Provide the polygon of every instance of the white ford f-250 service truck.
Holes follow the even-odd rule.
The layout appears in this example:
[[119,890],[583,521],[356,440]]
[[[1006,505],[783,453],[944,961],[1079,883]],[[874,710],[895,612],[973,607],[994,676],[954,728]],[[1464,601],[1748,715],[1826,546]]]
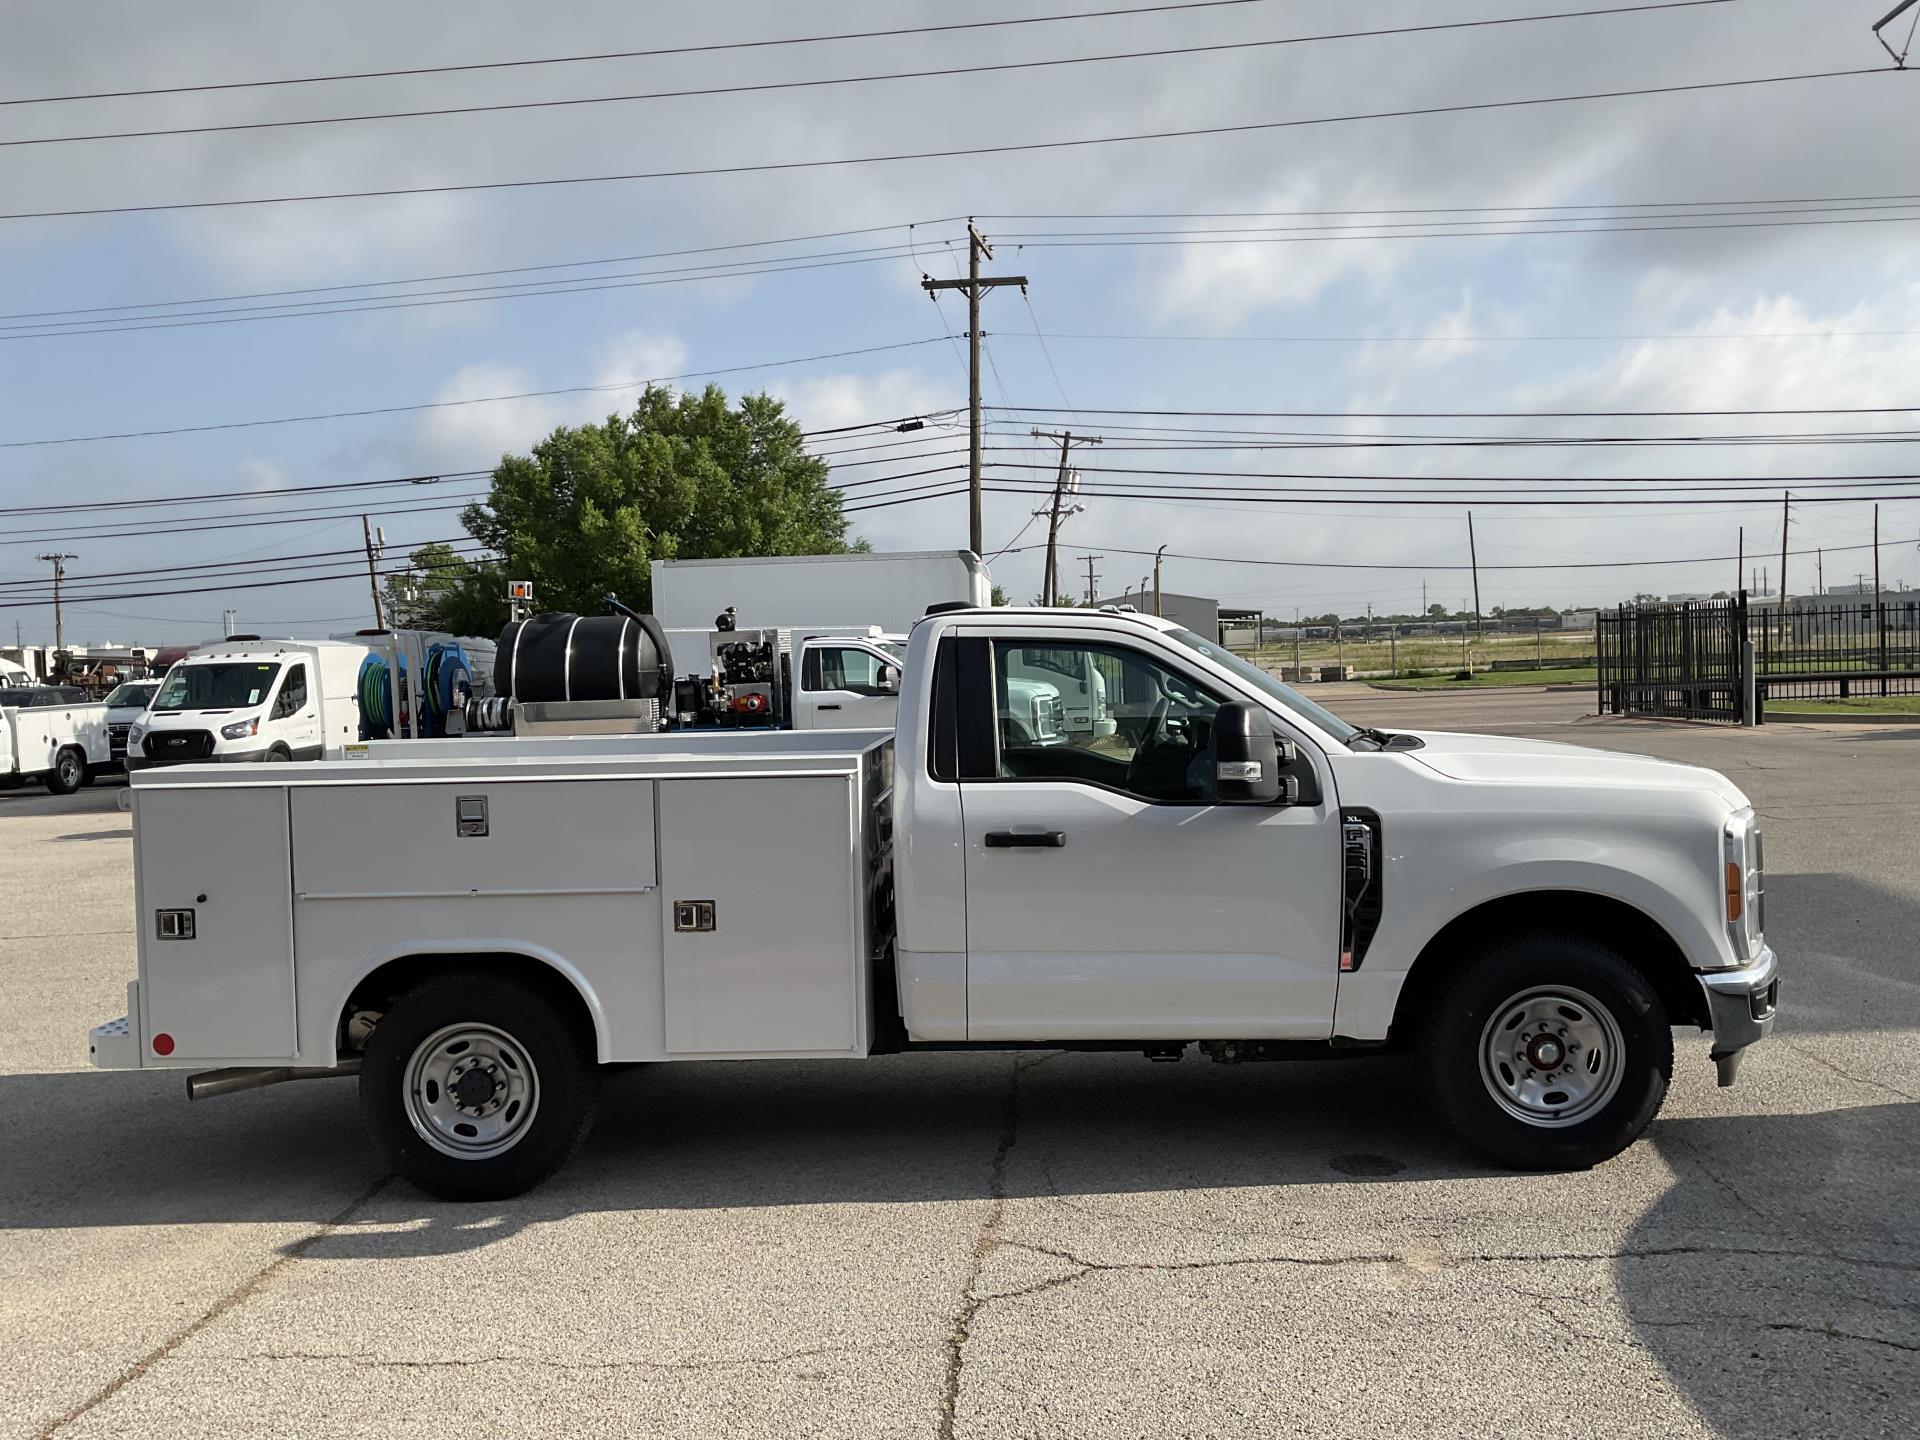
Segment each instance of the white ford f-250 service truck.
[[[1050,1046],[1248,1061],[1392,1046],[1416,1051],[1433,1104],[1464,1140],[1504,1164],[1536,1168],[1587,1166],[1615,1155],[1644,1130],[1663,1101],[1679,1026],[1709,1029],[1722,1083],[1774,1022],[1777,962],[1762,933],[1760,840],[1747,798],[1717,773],[1637,756],[1482,736],[1384,733],[1350,726],[1207,639],[1142,614],[967,608],[929,616],[912,631],[895,734],[834,731],[376,743],[367,759],[312,766],[170,768],[134,776],[139,965],[126,1016],[92,1032],[95,1065],[193,1069],[188,1093],[204,1095],[292,1078],[356,1073],[369,1128],[399,1174],[446,1198],[505,1197],[560,1166],[589,1127],[605,1064],[711,1058],[857,1058],[904,1050]],[[1108,736],[1037,745],[1009,712],[1003,679],[1029,648],[1077,652],[1155,703]]]

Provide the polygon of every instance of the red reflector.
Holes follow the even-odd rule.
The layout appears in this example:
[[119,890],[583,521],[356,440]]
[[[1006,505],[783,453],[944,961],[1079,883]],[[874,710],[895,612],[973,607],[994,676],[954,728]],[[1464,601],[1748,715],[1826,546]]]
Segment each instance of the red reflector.
[[155,1053],[163,1057],[171,1055],[175,1048],[175,1041],[171,1035],[163,1032],[155,1035],[152,1040],[152,1048]]
[[1339,970],[1344,973],[1353,971],[1355,967],[1355,962],[1351,951],[1343,951],[1340,956],[1339,963]]

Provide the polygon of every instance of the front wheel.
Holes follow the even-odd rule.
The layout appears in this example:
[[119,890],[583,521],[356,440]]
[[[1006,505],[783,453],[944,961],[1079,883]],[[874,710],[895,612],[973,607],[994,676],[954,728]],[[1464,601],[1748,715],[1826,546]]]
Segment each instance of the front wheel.
[[1664,1100],[1672,1066],[1672,1028],[1658,996],[1643,975],[1615,951],[1583,937],[1532,933],[1500,942],[1469,963],[1438,998],[1421,1035],[1420,1052],[1437,1109],[1464,1140],[1504,1165],[1533,1170],[1580,1169],[1618,1155],[1646,1129]]
[[600,1077],[590,1042],[534,988],[497,975],[467,972],[433,978],[397,999],[369,1035],[360,1075],[360,1097],[365,1124],[395,1172],[428,1193],[450,1201],[502,1200],[531,1188],[557,1170],[585,1138],[597,1105]]
[[45,786],[50,794],[62,796],[75,793],[87,779],[87,766],[81,752],[71,747],[65,747],[58,752],[53,768],[46,775]]

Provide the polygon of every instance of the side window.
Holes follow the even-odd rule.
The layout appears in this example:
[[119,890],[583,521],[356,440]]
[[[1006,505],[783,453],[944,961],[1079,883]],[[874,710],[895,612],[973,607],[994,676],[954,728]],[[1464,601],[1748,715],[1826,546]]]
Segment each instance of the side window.
[[[1156,802],[1206,803],[1211,795],[1211,724],[1222,699],[1154,658],[1119,646],[995,640],[994,649],[1000,779],[1068,779],[1101,785]],[[1066,711],[1080,701],[1079,677],[1098,675],[1104,683],[1109,724],[1070,729]]]
[[289,669],[274,710],[275,717],[286,717],[297,715],[306,705],[308,696],[304,664],[295,664]]
[[810,691],[850,691],[865,695],[884,694],[878,683],[882,659],[866,650],[848,647],[814,647],[809,649],[802,667],[802,687]]

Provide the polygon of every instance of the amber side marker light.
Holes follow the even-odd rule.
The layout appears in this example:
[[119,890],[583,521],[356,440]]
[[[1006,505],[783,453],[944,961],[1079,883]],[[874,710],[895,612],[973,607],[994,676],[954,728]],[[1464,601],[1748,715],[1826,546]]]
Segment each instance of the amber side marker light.
[[1733,862],[1728,862],[1725,867],[1725,883],[1727,918],[1729,923],[1736,923],[1742,918],[1743,908],[1743,886],[1740,866]]

